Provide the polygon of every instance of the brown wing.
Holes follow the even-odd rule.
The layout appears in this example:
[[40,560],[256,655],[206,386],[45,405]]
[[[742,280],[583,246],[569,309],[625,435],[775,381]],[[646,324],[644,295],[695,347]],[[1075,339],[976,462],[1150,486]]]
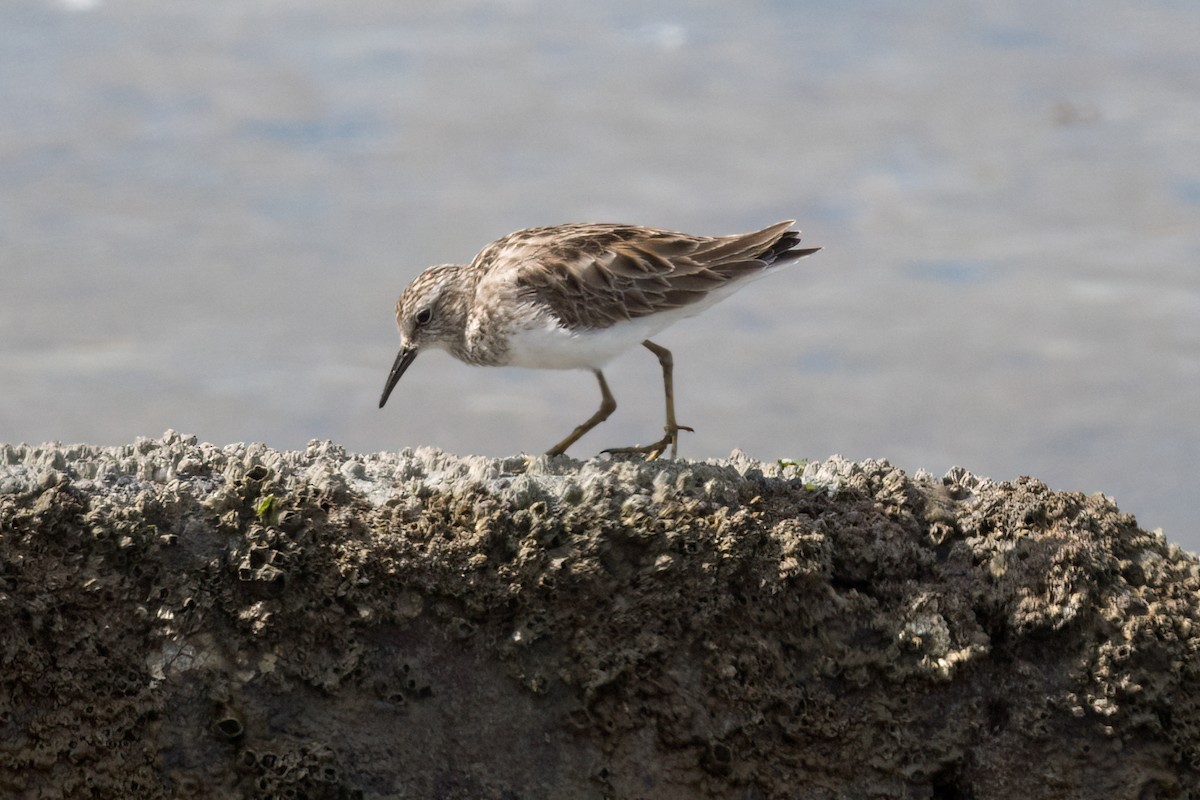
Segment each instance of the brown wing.
[[515,279],[521,291],[548,305],[566,325],[595,329],[608,327],[616,322],[681,307],[699,301],[711,291],[768,268],[815,252],[818,248],[798,249],[799,233],[790,229],[793,221],[784,221],[756,232],[720,237],[703,237],[633,226],[579,224],[521,231],[495,243],[477,256],[477,266],[496,269],[515,269]]

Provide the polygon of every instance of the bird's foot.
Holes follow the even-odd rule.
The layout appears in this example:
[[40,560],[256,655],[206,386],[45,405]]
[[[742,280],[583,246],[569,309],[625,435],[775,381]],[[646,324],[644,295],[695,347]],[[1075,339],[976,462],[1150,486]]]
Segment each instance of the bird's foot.
[[615,448],[608,448],[601,452],[609,454],[633,454],[644,455],[647,461],[657,460],[670,446],[671,452],[671,459],[675,459],[677,455],[678,443],[678,435],[680,431],[694,432],[693,428],[682,425],[670,425],[665,428],[666,434],[661,440],[647,445]]

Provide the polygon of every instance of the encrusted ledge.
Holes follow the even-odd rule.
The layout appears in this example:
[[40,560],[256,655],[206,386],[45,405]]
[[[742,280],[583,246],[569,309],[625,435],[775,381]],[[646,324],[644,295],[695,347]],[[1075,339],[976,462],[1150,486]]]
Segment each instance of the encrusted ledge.
[[326,442],[284,453],[258,445],[212,446],[169,434],[118,448],[0,446],[0,795],[23,797],[841,798],[1186,797],[1200,792],[1200,563],[1099,496],[1057,493],[1032,478],[997,484],[956,469],[943,478],[910,476],[882,461],[762,464],[740,457],[704,463],[461,458],[430,449],[358,456]]

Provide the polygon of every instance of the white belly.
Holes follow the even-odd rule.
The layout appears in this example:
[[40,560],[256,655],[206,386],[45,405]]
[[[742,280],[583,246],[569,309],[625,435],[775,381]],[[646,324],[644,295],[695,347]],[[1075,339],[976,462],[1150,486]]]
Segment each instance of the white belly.
[[696,315],[728,296],[742,286],[768,272],[764,271],[732,284],[719,288],[697,302],[678,308],[620,322],[608,328],[574,332],[560,325],[549,315],[542,317],[544,323],[513,332],[509,335],[506,365],[542,369],[600,369],[622,352],[657,334],[679,320]]
[[605,329],[574,332],[560,326],[550,325],[514,332],[509,336],[507,366],[548,369],[600,369],[621,353],[662,330],[678,318],[666,319],[661,314],[622,322]]

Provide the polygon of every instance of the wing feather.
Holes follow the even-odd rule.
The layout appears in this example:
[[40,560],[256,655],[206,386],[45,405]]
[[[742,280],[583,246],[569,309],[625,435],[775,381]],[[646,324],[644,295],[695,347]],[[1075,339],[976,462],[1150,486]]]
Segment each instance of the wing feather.
[[567,326],[596,329],[608,327],[617,322],[697,303],[714,290],[763,271],[776,263],[786,263],[818,249],[796,250],[800,235],[791,229],[793,221],[784,221],[755,232],[719,237],[705,237],[632,226],[591,224],[566,225],[520,231],[491,244],[478,255],[472,265],[487,272],[512,271],[519,293],[547,306]]

